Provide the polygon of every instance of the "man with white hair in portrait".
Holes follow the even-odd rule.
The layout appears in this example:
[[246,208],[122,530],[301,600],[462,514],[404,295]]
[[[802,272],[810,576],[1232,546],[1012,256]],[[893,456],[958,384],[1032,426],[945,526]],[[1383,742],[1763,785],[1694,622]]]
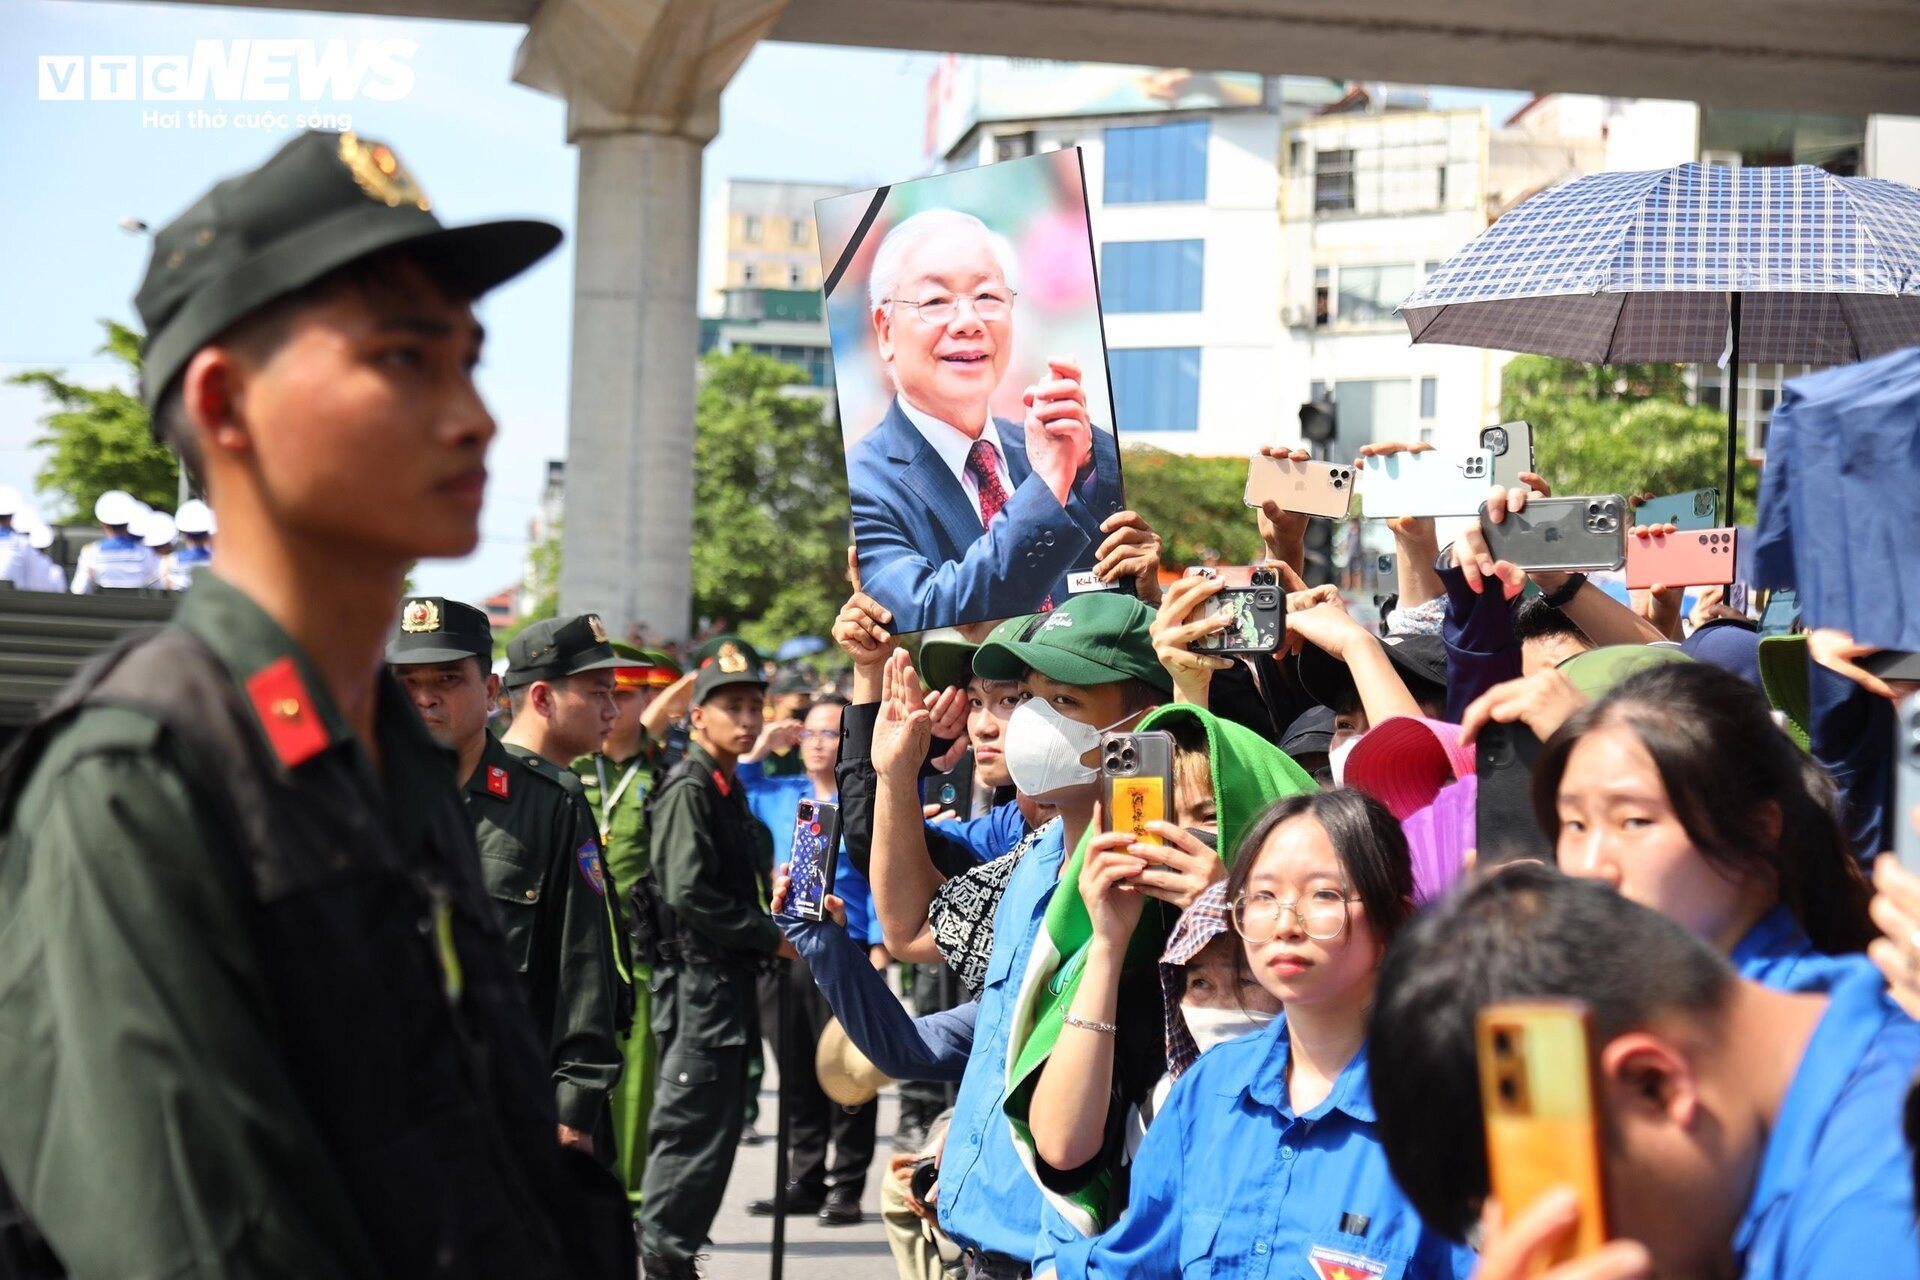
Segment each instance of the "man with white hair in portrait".
[[1103,553],[1152,533],[1135,519],[1111,520],[1121,512],[1120,466],[1114,434],[1090,423],[1080,367],[1068,358],[1049,358],[1047,376],[1024,390],[1024,422],[993,417],[989,404],[1012,355],[1019,266],[1011,243],[969,213],[939,208],[912,215],[891,229],[877,249],[869,279],[870,320],[895,393],[886,415],[848,454],[855,539],[863,589],[892,611],[895,632],[1036,612],[1066,600],[1069,574],[1094,570]]

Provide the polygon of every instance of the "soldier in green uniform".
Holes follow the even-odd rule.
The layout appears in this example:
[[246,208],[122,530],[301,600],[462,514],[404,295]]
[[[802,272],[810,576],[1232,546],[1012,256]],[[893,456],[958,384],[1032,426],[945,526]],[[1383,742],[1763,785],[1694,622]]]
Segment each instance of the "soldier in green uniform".
[[771,864],[771,837],[751,814],[734,769],[738,757],[751,749],[761,729],[764,678],[740,645],[724,643],[699,671],[693,692],[692,741],[685,758],[670,771],[653,798],[650,817],[652,873],[668,913],[669,954],[658,958],[652,978],[652,1023],[661,1056],[640,1215],[642,1259],[650,1280],[687,1280],[696,1275],[693,1259],[707,1240],[730,1174],[748,1103],[750,1054],[759,1037],[755,978],[771,956],[793,954],[764,906],[764,868]]
[[[644,716],[662,692],[682,676],[678,667],[668,655],[615,641],[611,647],[625,665],[613,668],[615,717],[597,751],[574,760],[573,768],[596,819],[609,874],[625,891],[648,867],[645,800],[664,752],[664,742],[649,731]],[[609,1106],[616,1150],[615,1171],[626,1189],[629,1203],[638,1209],[646,1160],[647,1123],[652,1107],[655,1077],[655,1045],[649,1021],[651,969],[635,955],[631,977],[635,1004],[632,1026],[621,1047],[625,1065]]]
[[0,1173],[67,1271],[75,1276],[632,1277],[631,1244],[617,1188],[592,1159],[560,1146],[547,1070],[449,768],[381,660],[408,569],[418,558],[464,556],[476,546],[493,422],[471,377],[483,339],[470,302],[552,250],[559,231],[539,222],[444,228],[394,152],[354,133],[300,134],[259,168],[223,181],[157,234],[136,305],[145,329],[141,393],[156,428],[222,512],[219,566],[198,576],[167,627],[122,646],[75,680],[0,769]]
[[509,961],[523,977],[536,1026],[546,1032],[560,1140],[608,1159],[612,1153],[594,1148],[621,1065],[616,1018],[617,981],[607,938],[606,891],[598,834],[575,789],[520,759],[486,728],[486,709],[498,686],[489,669],[492,649],[491,625],[482,609],[433,596],[406,599],[386,657],[435,741],[456,754],[462,792],[479,847],[481,875],[506,933]]

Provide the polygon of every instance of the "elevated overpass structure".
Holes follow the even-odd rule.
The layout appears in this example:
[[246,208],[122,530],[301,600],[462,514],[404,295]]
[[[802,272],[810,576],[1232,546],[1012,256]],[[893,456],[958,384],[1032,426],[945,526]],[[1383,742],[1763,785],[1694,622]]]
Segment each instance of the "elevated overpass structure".
[[1845,114],[1920,114],[1920,30],[1909,0],[1853,0],[1843,7],[1795,0],[1427,0],[244,0],[245,7],[495,22],[525,27],[513,79],[566,101],[568,138],[579,150],[568,456],[595,458],[595,466],[569,469],[561,605],[683,635],[690,589],[700,167],[703,145],[717,133],[720,94],[758,40],[784,41],[1636,97],[1683,98],[1713,105]]

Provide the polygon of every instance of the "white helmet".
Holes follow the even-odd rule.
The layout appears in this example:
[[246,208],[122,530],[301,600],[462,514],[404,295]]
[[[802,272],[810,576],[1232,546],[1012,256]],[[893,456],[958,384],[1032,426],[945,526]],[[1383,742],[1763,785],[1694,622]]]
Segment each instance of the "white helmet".
[[8,485],[0,485],[0,517],[14,517],[24,514],[30,514],[25,507],[20,490]]
[[31,510],[23,508],[14,516],[15,531],[26,536],[31,547],[43,551],[51,547],[56,535],[54,529],[46,524]]
[[104,492],[96,502],[94,509],[95,520],[103,525],[117,527],[131,526],[142,506],[129,493],[117,489]]
[[175,540],[176,528],[174,519],[165,512],[153,511],[147,514],[137,532],[146,546],[158,550],[162,550],[170,546]]
[[181,503],[174,516],[174,523],[180,534],[204,535],[212,534],[216,528],[213,510],[203,501],[196,498]]

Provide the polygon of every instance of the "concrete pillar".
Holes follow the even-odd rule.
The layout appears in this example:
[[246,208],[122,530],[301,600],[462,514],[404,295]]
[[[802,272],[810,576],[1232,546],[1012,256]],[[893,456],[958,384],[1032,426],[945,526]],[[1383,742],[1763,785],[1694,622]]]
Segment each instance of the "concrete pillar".
[[719,93],[783,8],[786,0],[544,0],[516,57],[515,81],[562,96],[568,103],[568,138],[579,147],[572,356],[560,599],[562,612],[597,611],[617,636],[638,620],[668,639],[685,638],[689,621],[698,322],[696,305],[702,148],[717,130]]

